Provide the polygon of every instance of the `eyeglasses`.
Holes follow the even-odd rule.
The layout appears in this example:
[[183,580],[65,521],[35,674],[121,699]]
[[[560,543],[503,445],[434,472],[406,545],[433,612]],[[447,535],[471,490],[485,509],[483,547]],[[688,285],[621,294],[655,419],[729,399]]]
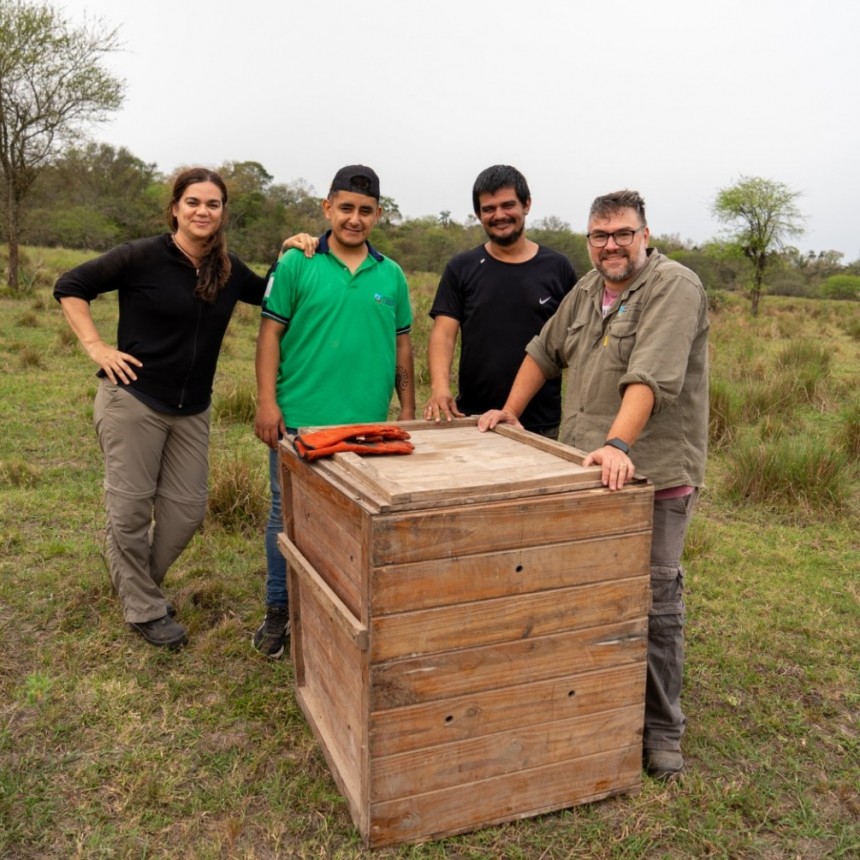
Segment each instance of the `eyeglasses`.
[[645,228],[641,226],[639,228],[633,229],[623,229],[610,233],[600,231],[596,231],[586,234],[589,244],[593,247],[598,248],[602,248],[606,246],[610,238],[614,240],[615,244],[620,247],[628,246],[632,244],[635,234]]

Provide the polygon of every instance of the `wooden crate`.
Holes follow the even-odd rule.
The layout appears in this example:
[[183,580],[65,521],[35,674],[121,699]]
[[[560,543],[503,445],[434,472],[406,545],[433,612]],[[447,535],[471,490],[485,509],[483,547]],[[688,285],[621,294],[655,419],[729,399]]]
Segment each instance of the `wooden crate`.
[[481,434],[471,419],[446,425],[406,422],[417,450],[409,456],[365,457],[345,453],[310,465],[299,460],[288,442],[282,442],[280,455],[285,521],[280,547],[288,560],[292,634],[298,701],[320,743],[362,838],[369,847],[426,840],[638,790],[641,778],[650,546],[653,488],[641,479],[613,494],[600,486],[598,469],[581,467],[582,453],[510,426]]

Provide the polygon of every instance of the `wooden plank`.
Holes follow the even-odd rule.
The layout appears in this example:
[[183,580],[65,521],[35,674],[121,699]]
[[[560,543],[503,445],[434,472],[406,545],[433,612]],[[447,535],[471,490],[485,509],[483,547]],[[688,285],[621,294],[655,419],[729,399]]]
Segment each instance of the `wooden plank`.
[[369,832],[363,835],[367,844],[374,848],[405,842],[426,841],[520,818],[524,818],[623,793],[638,791],[641,784],[641,746],[635,746],[581,759],[575,768],[567,761],[531,770],[519,771],[479,782],[465,783],[455,787],[382,803],[372,803]]
[[633,705],[643,708],[646,673],[644,663],[634,663],[602,670],[518,685],[377,712],[370,714],[370,756],[374,758],[425,748],[435,747],[462,740]]
[[369,596],[372,616],[378,617],[388,613],[482,600],[507,595],[531,593],[574,585],[613,580],[639,574],[647,574],[651,537],[651,529],[641,532],[540,546],[525,545],[505,551],[431,560],[410,564],[391,565],[373,569],[370,574],[371,584]]
[[609,621],[619,622],[647,617],[650,604],[650,578],[647,574],[631,578],[528,594],[523,594],[387,615],[372,619],[371,625],[371,662],[376,663],[388,660],[533,638],[561,632],[601,626]]
[[369,562],[372,567],[457,557],[474,554],[553,544],[587,538],[650,531],[653,517],[653,489],[649,484],[614,493],[600,488],[532,498],[528,502],[515,500],[490,502],[483,505],[462,505],[405,513],[392,513],[374,517],[374,538]]
[[508,731],[373,760],[371,764],[371,797],[380,802],[453,787],[459,784],[481,781],[522,770],[530,770],[565,761],[574,769],[579,758],[601,754],[642,744],[643,710],[638,704],[601,713],[527,727],[519,727]]
[[331,742],[332,734],[327,715],[327,703],[320,700],[314,687],[303,687],[296,690],[297,701],[320,747],[336,785],[346,802],[352,820],[361,833],[367,833],[370,823],[369,795],[361,789],[363,778],[343,756],[341,747]]
[[327,609],[317,601],[317,593],[303,588],[301,612],[302,619],[301,644],[306,666],[305,683],[296,690],[308,707],[306,714],[329,760],[336,769],[345,792],[359,807],[366,804],[367,746],[366,676],[362,669],[362,654],[344,634],[342,628],[331,624]]
[[343,497],[304,483],[295,482],[293,489],[293,523],[296,537],[295,544],[329,586],[348,607],[354,616],[361,617],[361,592],[365,555],[362,551],[361,536],[362,513],[360,508],[344,503]]
[[370,710],[374,711],[486,691],[521,684],[526,680],[537,681],[566,676],[582,672],[645,661],[647,622],[646,618],[593,628],[457,651],[446,652],[371,665],[369,680],[371,689]]
[[368,650],[368,629],[360,624],[348,607],[318,574],[296,545],[289,540],[282,532],[277,538],[282,553],[297,575],[301,578],[304,598],[307,599],[312,594],[331,623],[339,629],[350,641],[352,645],[362,651]]

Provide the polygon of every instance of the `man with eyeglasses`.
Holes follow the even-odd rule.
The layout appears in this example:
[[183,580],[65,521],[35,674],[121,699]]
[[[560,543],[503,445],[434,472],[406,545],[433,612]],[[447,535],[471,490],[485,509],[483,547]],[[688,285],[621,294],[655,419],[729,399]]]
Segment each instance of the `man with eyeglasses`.
[[[431,379],[431,394],[424,409],[424,418],[438,422],[467,414],[479,415],[504,398],[520,366],[526,344],[549,319],[576,282],[575,270],[567,257],[527,238],[524,224],[531,205],[530,190],[522,173],[510,165],[494,165],[479,173],[472,190],[473,209],[487,236],[487,242],[454,256],[445,267],[430,313],[434,320],[428,346],[428,363]],[[561,414],[561,379],[548,379],[520,417],[526,429],[557,439]],[[461,339],[457,397],[451,391],[451,372],[458,335]]]
[[681,738],[687,723],[680,704],[684,654],[684,617],[682,551],[697,495],[704,478],[708,428],[708,332],[707,299],[699,278],[691,270],[648,247],[649,234],[644,201],[636,191],[624,190],[596,198],[590,210],[587,238],[593,270],[584,276],[538,335],[526,346],[527,353],[502,409],[486,412],[478,421],[482,431],[503,423],[520,424],[519,416],[539,386],[569,367],[560,440],[588,453],[583,465],[600,465],[603,485],[617,491],[634,475],[634,467],[653,482],[655,489],[651,558],[652,607],[649,614],[648,665],[644,735],[644,767],[657,778],[673,778],[682,772]]

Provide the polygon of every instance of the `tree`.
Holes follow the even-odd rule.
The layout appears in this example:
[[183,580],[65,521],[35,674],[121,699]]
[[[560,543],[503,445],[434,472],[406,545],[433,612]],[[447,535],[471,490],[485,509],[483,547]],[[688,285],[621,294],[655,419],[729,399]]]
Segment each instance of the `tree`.
[[800,195],[781,182],[762,178],[741,176],[735,184],[718,191],[712,207],[713,213],[718,220],[728,225],[729,236],[753,265],[753,281],[750,294],[752,315],[757,315],[765,271],[770,260],[783,246],[786,240],[803,234],[803,217],[795,202]]
[[66,145],[79,138],[87,124],[105,120],[109,112],[117,110],[122,103],[125,84],[101,67],[102,58],[119,48],[116,29],[106,29],[101,21],[86,21],[82,26],[73,26],[51,5],[23,0],[0,0],[0,178],[3,188],[3,215],[9,254],[7,280],[10,289],[18,290],[19,245],[23,204],[36,179]]
[[21,223],[22,234],[33,244],[104,251],[119,242],[154,233],[164,228],[164,200],[169,190],[154,163],[147,164],[123,147],[117,148],[105,143],[88,142],[67,149],[40,173],[29,194]]

